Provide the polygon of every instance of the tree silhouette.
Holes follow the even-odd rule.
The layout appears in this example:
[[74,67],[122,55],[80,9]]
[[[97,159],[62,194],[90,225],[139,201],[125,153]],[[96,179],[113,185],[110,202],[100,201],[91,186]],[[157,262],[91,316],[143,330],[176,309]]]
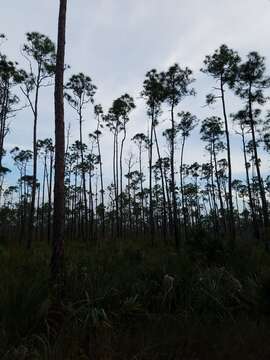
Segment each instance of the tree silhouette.
[[265,59],[256,52],[250,52],[247,57],[247,61],[240,64],[237,81],[237,85],[235,90],[236,94],[240,96],[240,98],[245,100],[249,119],[249,125],[251,130],[253,151],[254,151],[254,158],[258,182],[260,195],[262,206],[264,222],[266,228],[269,224],[269,220],[267,204],[264,187],[262,176],[261,177],[260,165],[257,148],[256,129],[257,118],[260,111],[253,108],[257,105],[263,105],[268,100],[264,94],[264,90],[270,87],[270,78],[265,75],[266,68],[265,65]]
[[222,102],[222,108],[225,127],[226,144],[227,150],[228,172],[228,184],[229,206],[230,216],[229,218],[231,234],[233,242],[235,241],[235,235],[234,214],[232,192],[232,173],[231,156],[230,139],[230,135],[227,112],[226,110],[225,93],[225,87],[233,88],[235,84],[238,69],[238,65],[241,59],[237,53],[226,45],[222,44],[220,48],[215,51],[213,55],[209,55],[205,57],[204,63],[204,67],[202,71],[210,75],[217,80],[219,85],[217,89],[220,95],[210,94],[207,96],[207,100],[208,104],[213,103],[216,99],[220,98]]
[[182,69],[177,63],[169,68],[167,72],[162,73],[161,77],[165,92],[165,100],[168,104],[170,108],[171,122],[171,127],[169,136],[170,142],[170,152],[171,180],[172,200],[173,210],[173,214],[174,236],[176,248],[180,247],[179,246],[178,217],[177,206],[176,192],[175,177],[175,143],[176,133],[177,129],[175,121],[175,109],[180,102],[187,96],[194,95],[194,89],[190,88],[190,86],[194,80],[192,77],[192,71],[188,68]]
[[35,210],[36,194],[37,172],[37,132],[38,114],[39,96],[41,88],[50,84],[50,78],[54,75],[55,67],[55,44],[46,36],[36,32],[26,33],[27,41],[23,47],[23,53],[29,64],[29,73],[24,73],[24,81],[21,87],[21,89],[27,100],[33,115],[33,181],[30,212],[29,221],[29,227],[28,248],[31,247],[33,239],[33,233]]
[[58,37],[56,62],[55,79],[55,161],[54,197],[53,229],[52,253],[51,260],[51,276],[53,280],[57,280],[61,274],[63,269],[64,251],[64,224],[65,214],[64,185],[65,163],[65,155],[64,104],[64,78],[65,50],[66,26],[66,22],[67,0],[60,0],[58,27]]
[[155,231],[153,209],[152,176],[153,154],[153,145],[154,131],[157,121],[157,119],[160,114],[161,109],[161,105],[165,98],[165,94],[164,89],[162,82],[161,75],[157,73],[155,69],[150,70],[152,71],[147,72],[143,85],[143,89],[141,93],[146,102],[147,108],[147,113],[151,121],[150,126],[149,145],[149,198],[150,196],[149,203],[150,231],[152,245],[154,241],[154,235]]
[[180,121],[177,127],[177,131],[179,131],[181,135],[182,141],[180,160],[180,186],[181,190],[182,206],[182,212],[184,216],[184,221],[185,239],[187,235],[187,221],[185,209],[185,201],[184,197],[183,180],[183,164],[184,150],[186,142],[186,140],[190,135],[191,131],[195,128],[198,123],[197,117],[188,112],[182,112],[177,114],[180,119]]
[[[86,189],[86,175],[85,177],[86,168],[84,165],[85,162],[84,157],[83,134],[82,124],[83,122],[83,111],[85,107],[89,102],[93,103],[96,90],[97,89],[95,85],[94,86],[91,79],[89,76],[85,76],[82,72],[78,74],[74,75],[70,78],[65,87],[66,91],[65,93],[65,97],[72,108],[75,110],[79,117],[79,126],[80,142],[79,147],[81,158],[82,169],[82,173],[84,204],[84,213],[85,221],[87,220],[88,216],[87,196]],[[86,227],[84,227],[84,231],[83,236],[86,240],[86,235],[85,233]],[[90,231],[92,232],[92,228]]]

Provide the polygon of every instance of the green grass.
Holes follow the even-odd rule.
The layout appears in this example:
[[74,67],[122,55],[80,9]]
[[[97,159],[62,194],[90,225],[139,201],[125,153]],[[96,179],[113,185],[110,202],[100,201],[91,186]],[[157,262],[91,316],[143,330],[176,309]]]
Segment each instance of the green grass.
[[[61,304],[53,305],[48,287],[50,250],[45,244],[37,243],[31,253],[15,243],[0,247],[0,358],[9,360],[48,359],[62,360],[77,359],[152,359],[270,359],[269,337],[270,333],[270,257],[261,246],[253,245],[249,248],[240,242],[233,254],[224,246],[206,242],[200,245],[188,244],[185,251],[177,253],[172,248],[158,247],[151,248],[140,241],[119,241],[116,246],[108,242],[98,249],[81,243],[67,244],[65,258],[65,290]],[[175,286],[170,296],[164,296],[163,279],[165,273],[175,277]]]

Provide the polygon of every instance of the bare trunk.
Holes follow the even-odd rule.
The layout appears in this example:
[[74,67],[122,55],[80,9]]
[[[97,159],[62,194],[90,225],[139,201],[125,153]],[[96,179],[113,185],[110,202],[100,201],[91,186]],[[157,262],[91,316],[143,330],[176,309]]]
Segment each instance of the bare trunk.
[[124,124],[124,136],[121,142],[120,157],[120,235],[122,238],[123,234],[123,163],[122,165],[123,157],[123,153],[124,143],[126,139],[126,128]]
[[152,171],[153,151],[153,140],[154,120],[154,108],[153,111],[151,121],[150,137],[149,152],[149,213],[150,227],[150,231],[151,243],[153,246],[154,242],[154,234],[155,230],[154,225],[153,204],[152,182]]
[[178,227],[177,205],[176,194],[175,181],[174,160],[175,140],[175,132],[174,111],[174,104],[172,104],[171,109],[171,128],[172,132],[171,137],[171,177],[172,184],[171,185],[172,191],[173,219],[174,235],[175,245],[177,249],[179,248]]
[[269,224],[268,214],[267,203],[266,199],[264,186],[262,177],[261,176],[259,161],[256,142],[255,127],[253,116],[252,103],[252,99],[251,88],[250,86],[249,93],[249,113],[251,130],[252,136],[253,148],[254,152],[255,164],[257,175],[259,185],[259,189],[262,206],[263,215],[264,223],[265,228],[267,228]]
[[55,81],[55,176],[54,193],[53,238],[51,264],[51,276],[53,280],[56,280],[60,274],[63,266],[64,250],[64,222],[65,210],[64,187],[65,157],[65,140],[64,117],[63,81],[64,75],[65,42],[66,16],[67,0],[60,0],[60,4],[58,30],[58,40],[57,57]]
[[224,119],[225,125],[226,145],[227,149],[228,171],[228,181],[229,203],[229,217],[230,231],[232,238],[232,246],[234,246],[235,238],[235,232],[234,211],[233,205],[232,188],[232,171],[231,160],[230,141],[229,130],[226,109],[224,90],[224,86],[222,76],[221,78],[221,93],[223,112]]
[[180,168],[180,180],[181,194],[182,206],[182,210],[184,221],[184,228],[185,240],[187,237],[187,219],[185,206],[185,202],[183,184],[183,158],[185,143],[185,135],[183,138],[181,150]]
[[[82,132],[82,117],[81,108],[80,111],[79,115],[80,129],[80,148],[81,164],[82,182],[83,194],[84,212],[84,216],[82,216],[82,226],[83,238],[85,241],[87,237],[87,233],[86,229],[87,227],[88,213],[87,201],[86,186],[86,182],[85,171],[86,173],[84,158]],[[90,233],[92,234],[92,229],[90,229]]]
[[248,191],[249,200],[249,204],[251,212],[252,222],[253,224],[254,234],[256,238],[259,238],[259,230],[255,212],[254,208],[254,204],[251,190],[248,165],[246,151],[245,137],[244,130],[245,129],[241,128],[242,134],[241,133],[242,140],[242,144],[244,159],[245,165],[246,179]]
[[34,110],[34,116],[33,137],[33,173],[32,186],[31,203],[30,207],[29,226],[29,232],[27,246],[30,249],[32,245],[34,233],[34,228],[35,206],[36,197],[37,175],[37,131],[38,109],[39,90],[40,74],[40,67],[39,67],[37,79],[37,84],[35,97]]
[[101,202],[102,210],[101,208],[102,220],[102,235],[104,238],[105,232],[105,216],[104,199],[104,190],[103,177],[103,173],[101,151],[100,145],[99,136],[97,136],[97,142],[99,159],[100,177],[100,181],[101,191],[100,189],[101,195]]
[[166,241],[167,231],[167,220],[166,203],[165,186],[164,181],[164,177],[162,163],[159,146],[157,138],[156,129],[155,127],[154,129],[155,141],[158,155],[158,159],[160,172],[162,185],[162,199],[163,217],[163,226],[162,226],[164,241]]

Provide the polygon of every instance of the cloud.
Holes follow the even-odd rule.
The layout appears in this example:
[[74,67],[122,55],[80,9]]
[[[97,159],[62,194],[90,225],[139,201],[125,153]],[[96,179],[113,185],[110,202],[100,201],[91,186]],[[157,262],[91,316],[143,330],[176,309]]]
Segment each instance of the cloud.
[[[136,100],[137,108],[132,115],[128,128],[128,139],[138,131],[147,131],[148,122],[145,105],[139,97],[145,73],[152,68],[163,70],[175,62],[192,68],[197,79],[195,84],[198,94],[195,98],[185,100],[178,109],[191,110],[201,119],[210,114],[210,110],[203,107],[205,94],[211,91],[213,81],[199,71],[205,55],[212,52],[223,42],[239,51],[242,57],[251,50],[256,50],[266,56],[269,71],[270,52],[268,34],[270,11],[270,2],[266,0],[140,0],[72,0],[68,5],[66,61],[72,68],[65,76],[81,71],[91,76],[98,89],[96,96],[96,103],[102,103],[106,110],[114,99],[126,92],[130,93]],[[7,33],[8,41],[1,48],[10,58],[15,59],[25,68],[26,64],[20,53],[20,48],[25,40],[25,32],[30,31],[38,31],[46,34],[56,41],[58,9],[58,1],[52,0],[41,1],[31,0],[21,1],[11,0],[6,2],[0,13],[1,32]],[[31,148],[32,136],[32,117],[29,109],[20,112],[12,124],[12,130],[7,139],[7,147],[13,144]],[[42,89],[40,101],[40,116],[38,126],[38,138],[52,137],[54,116],[53,111],[53,89]],[[198,134],[188,140],[186,161],[204,160],[202,146]],[[111,178],[111,160],[112,138],[108,132],[102,139],[107,179]],[[72,140],[76,139],[78,132],[78,123],[75,113],[66,104],[66,122],[71,123]],[[240,143],[236,140],[233,149],[233,166],[236,173],[243,171],[243,162],[240,155]],[[85,112],[84,133],[86,142],[88,133],[94,130],[95,126],[92,106]],[[228,103],[228,112],[234,111],[242,105],[233,96]],[[216,106],[213,110],[217,116],[221,114],[220,106]],[[164,111],[164,126],[170,126]],[[163,152],[165,147],[165,142],[161,140]],[[130,139],[126,149],[131,147]]]

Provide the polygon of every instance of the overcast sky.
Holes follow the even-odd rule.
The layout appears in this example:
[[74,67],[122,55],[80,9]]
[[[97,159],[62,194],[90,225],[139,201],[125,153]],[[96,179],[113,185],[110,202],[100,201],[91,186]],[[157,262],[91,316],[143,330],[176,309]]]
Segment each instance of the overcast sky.
[[[65,74],[68,78],[72,73],[83,72],[91,77],[98,88],[95,99],[96,103],[101,103],[106,110],[114,99],[127,92],[135,99],[137,106],[128,125],[128,139],[126,147],[127,153],[130,146],[130,138],[137,132],[147,131],[147,119],[144,103],[139,97],[145,73],[154,67],[160,71],[177,62],[182,66],[189,66],[194,72],[194,76],[197,80],[194,84],[198,95],[194,98],[186,100],[179,106],[179,110],[189,110],[202,119],[210,114],[221,115],[221,109],[218,104],[210,109],[203,107],[205,95],[210,92],[214,84],[208,77],[199,71],[206,54],[210,54],[223,43],[237,50],[243,58],[250,50],[255,50],[267,57],[267,67],[270,72],[270,28],[269,24],[270,14],[270,0],[265,0],[68,0],[66,61],[72,68]],[[28,68],[21,55],[20,50],[25,40],[25,32],[36,31],[46,34],[55,42],[57,28],[58,0],[0,0],[0,32],[7,35],[8,41],[2,45],[1,51],[7,54],[10,58],[19,62],[21,67]],[[7,137],[6,147],[10,149],[15,146],[31,148],[32,120],[30,111],[24,110],[19,113],[12,123],[11,133]],[[38,138],[52,137],[53,131],[53,89],[45,89],[40,98],[40,117],[38,127]],[[199,135],[195,134],[188,142],[185,161],[208,161],[199,139]],[[112,140],[109,134],[103,137],[104,160],[107,178],[111,178],[111,168]],[[243,161],[237,136],[232,135],[233,151],[233,168],[236,175],[243,170]],[[72,141],[77,140],[78,124],[75,113],[66,104],[66,123],[71,123]],[[85,113],[84,132],[85,136],[96,127],[91,105]],[[228,104],[228,112],[233,112],[242,105],[229,95]],[[162,115],[162,128],[168,126],[168,115],[166,111]],[[264,169],[269,168],[269,162],[265,161]]]

